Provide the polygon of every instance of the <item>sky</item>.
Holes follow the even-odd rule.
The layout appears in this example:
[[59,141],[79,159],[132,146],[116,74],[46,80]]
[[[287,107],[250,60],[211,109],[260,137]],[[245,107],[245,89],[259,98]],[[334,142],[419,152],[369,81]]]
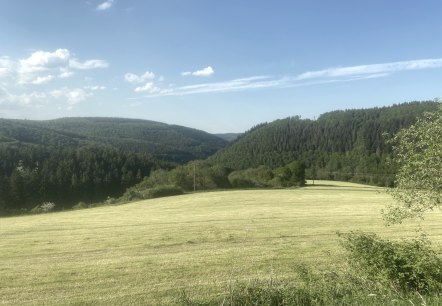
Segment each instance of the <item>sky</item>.
[[442,96],[442,0],[375,0],[365,1],[343,0],[279,0],[275,1],[249,0],[0,0],[0,118],[35,119],[87,116],[137,118],[187,126],[213,133],[243,132],[260,123],[293,116],[313,119],[325,112],[345,109],[378,107],[418,100],[431,100]]

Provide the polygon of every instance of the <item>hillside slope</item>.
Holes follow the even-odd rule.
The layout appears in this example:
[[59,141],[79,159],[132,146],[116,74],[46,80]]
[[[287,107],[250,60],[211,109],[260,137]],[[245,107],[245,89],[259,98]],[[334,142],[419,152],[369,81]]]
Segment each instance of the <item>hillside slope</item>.
[[195,159],[204,159],[226,145],[226,141],[218,137],[202,131],[177,125],[170,125],[154,121],[116,118],[64,118],[60,119],[41,121],[0,119],[0,143],[11,142],[18,142],[57,147],[75,147],[88,144],[102,144],[111,146],[115,148],[134,152],[151,154],[164,160],[182,163]]
[[[200,193],[143,201],[130,204],[15,218],[3,218],[0,223],[0,259],[0,285],[3,303],[10,305],[37,304],[59,305],[68,303],[79,305],[174,305],[183,290],[214,296],[228,289],[230,284],[243,280],[287,278],[296,282],[297,273],[293,266],[299,264],[326,269],[343,261],[336,231],[347,232],[357,229],[382,234],[388,238],[415,237],[414,227],[409,224],[386,229],[379,211],[390,198],[378,188],[349,184],[332,185],[329,181],[322,184],[305,188],[285,190],[244,190]],[[442,239],[440,218],[436,213],[424,223],[431,231],[431,238],[436,242]]]
[[409,126],[415,122],[417,118],[425,112],[435,110],[439,104],[434,102],[412,102],[389,107],[336,111],[323,114],[316,120],[302,119],[298,117],[292,117],[258,125],[242,135],[208,159],[212,162],[236,169],[243,169],[265,165],[273,168],[284,165],[294,160],[298,160],[306,163],[308,176],[314,178],[348,180],[383,185],[391,185],[395,170],[393,165],[388,162],[391,158],[391,147],[385,142],[383,134],[393,135],[402,128]]
[[0,119],[0,214],[29,210],[44,202],[55,202],[58,208],[69,208],[81,201],[89,203],[104,200],[108,197],[118,197],[129,187],[139,182],[153,170],[158,168],[169,169],[176,165],[195,159],[203,159],[225,145],[226,141],[203,131],[151,121],[113,118],[66,118],[54,120],[42,121]]

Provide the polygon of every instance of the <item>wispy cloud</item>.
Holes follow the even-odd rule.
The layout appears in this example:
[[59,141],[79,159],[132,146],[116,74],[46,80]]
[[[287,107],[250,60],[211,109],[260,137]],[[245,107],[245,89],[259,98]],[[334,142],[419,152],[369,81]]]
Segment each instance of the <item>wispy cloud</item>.
[[[293,76],[278,77],[270,76],[256,76],[219,82],[204,83],[186,86],[173,86],[166,89],[158,89],[154,92],[146,96],[147,98],[166,96],[181,96],[194,94],[238,91],[265,88],[279,88],[300,87],[309,86],[317,84],[358,81],[366,79],[371,79],[389,76],[394,73],[405,71],[438,68],[442,68],[442,58],[438,59],[424,59],[376,64],[329,68],[323,70],[309,71]],[[183,75],[192,75],[198,71],[181,73]]]
[[98,5],[96,8],[98,11],[103,11],[111,8],[113,4],[114,0],[109,0],[107,1],[106,1]]
[[95,69],[100,68],[105,68],[109,67],[108,61],[96,59],[84,61],[85,62],[81,62],[76,59],[71,59],[68,65],[72,68],[83,70]]
[[190,71],[184,72],[181,73],[182,76],[188,76],[190,75],[202,77],[206,77],[210,76],[214,74],[214,71],[212,67],[210,66],[207,67],[200,70],[197,70],[193,72]]
[[141,75],[139,75],[132,73],[126,73],[124,76],[125,81],[133,84],[142,83],[148,80],[151,80],[155,78],[155,74],[153,72],[147,71]]
[[72,88],[64,87],[47,91],[34,91],[27,93],[22,93],[18,94],[12,93],[0,88],[0,105],[12,105],[24,107],[38,108],[49,103],[56,102],[67,105],[71,109],[75,105],[86,100],[90,97],[94,95],[94,92],[107,89],[103,86],[86,86],[83,88]]
[[136,92],[145,92],[154,93],[159,91],[159,88],[156,87],[153,82],[149,82],[142,86],[137,87],[133,90]]
[[45,76],[37,77],[34,81],[33,79],[32,84],[38,85],[40,84],[44,84],[49,82],[53,80],[54,78],[54,76],[52,75],[49,75]]
[[217,92],[227,92],[251,89],[263,88],[276,87],[280,86],[288,80],[286,78],[274,79],[269,76],[252,76],[254,77],[243,78],[226,81],[222,82],[206,83],[184,86],[168,88],[169,89],[158,89],[152,94],[147,97],[172,96],[180,96],[193,94]]
[[343,77],[359,75],[373,75],[383,73],[389,74],[402,71],[434,68],[438,68],[442,67],[442,59],[422,59],[420,60],[404,61],[387,63],[342,67],[330,68],[322,70],[305,72],[297,76],[297,80],[313,79],[318,78],[324,78]]

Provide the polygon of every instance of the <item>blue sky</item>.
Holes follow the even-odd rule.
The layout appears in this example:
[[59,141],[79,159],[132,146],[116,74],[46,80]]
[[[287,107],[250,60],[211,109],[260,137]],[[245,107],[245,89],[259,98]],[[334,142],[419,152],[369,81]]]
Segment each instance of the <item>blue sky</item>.
[[314,118],[325,112],[338,109],[374,107],[415,100],[427,100],[442,96],[442,2],[406,0],[337,1],[184,0],[0,0],[0,118],[47,119],[76,116],[95,116],[140,118],[188,126],[212,132],[242,132],[259,123],[296,115],[306,118]]

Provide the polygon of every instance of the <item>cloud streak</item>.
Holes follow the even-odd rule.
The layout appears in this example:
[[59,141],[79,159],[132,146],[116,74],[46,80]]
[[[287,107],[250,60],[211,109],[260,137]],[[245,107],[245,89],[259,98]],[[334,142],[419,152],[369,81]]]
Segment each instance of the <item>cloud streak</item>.
[[[301,87],[321,84],[356,81],[360,80],[386,77],[392,74],[407,71],[429,69],[442,68],[442,58],[424,59],[364,65],[330,68],[314,71],[309,71],[293,76],[280,77],[268,76],[256,76],[231,80],[220,82],[204,83],[186,86],[177,86],[164,89],[156,88],[156,91],[144,97],[150,98],[169,96],[179,96],[208,93],[240,91],[264,88],[284,88]],[[197,72],[186,72],[181,75],[190,75]]]
[[297,76],[296,79],[300,80],[320,78],[343,77],[359,75],[369,75],[389,73],[387,74],[403,71],[436,68],[442,68],[442,59],[423,59],[421,60],[405,61],[367,65],[363,65],[344,67],[330,68],[322,70],[305,72]]

